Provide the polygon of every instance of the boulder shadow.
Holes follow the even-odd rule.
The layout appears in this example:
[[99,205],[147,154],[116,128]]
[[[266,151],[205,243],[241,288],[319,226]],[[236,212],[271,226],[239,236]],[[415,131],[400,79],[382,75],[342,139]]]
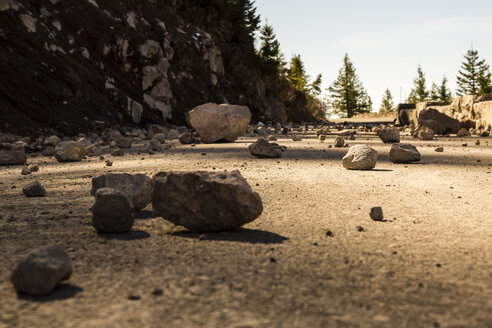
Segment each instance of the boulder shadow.
[[53,292],[48,295],[42,296],[32,296],[24,294],[19,293],[18,298],[22,300],[26,300],[36,302],[46,302],[63,300],[71,298],[75,296],[79,293],[83,291],[83,288],[79,287],[79,286],[68,283],[62,283],[57,286]]
[[150,219],[159,217],[152,211],[148,210],[145,210],[141,211],[135,212],[135,219],[142,220]]
[[131,230],[130,232],[124,233],[98,233],[98,236],[103,238],[107,240],[117,240],[128,241],[144,239],[149,238],[151,235],[147,232],[140,230]]
[[289,239],[289,238],[283,236],[269,231],[257,230],[244,228],[240,228],[224,232],[217,232],[199,233],[188,231],[180,231],[168,233],[171,235],[186,238],[217,241],[226,241],[247,243],[254,244],[280,244]]

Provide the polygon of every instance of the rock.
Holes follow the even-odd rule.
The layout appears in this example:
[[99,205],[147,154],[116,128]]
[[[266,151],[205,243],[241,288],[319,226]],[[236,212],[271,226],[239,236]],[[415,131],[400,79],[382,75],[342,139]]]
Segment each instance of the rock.
[[372,209],[371,207],[370,215],[371,219],[375,221],[381,221],[384,219],[383,212],[381,207],[373,207]]
[[54,147],[58,145],[61,141],[61,140],[58,136],[54,135],[51,136],[44,139],[44,145],[48,146],[52,146]]
[[467,137],[471,136],[471,135],[467,129],[463,128],[461,128],[457,133],[457,137]]
[[420,111],[418,121],[420,126],[425,126],[430,128],[434,130],[434,132],[440,134],[457,133],[460,128],[460,124],[458,120],[441,113],[436,109],[432,108],[428,108]]
[[92,208],[93,217],[92,224],[98,232],[113,233],[122,233],[130,231],[134,222],[134,209],[129,198],[122,192],[112,188],[102,188],[97,190],[95,197],[95,203]]
[[6,11],[10,9],[17,11],[19,9],[19,5],[17,1],[15,0],[0,0],[0,11]]
[[480,144],[480,140],[476,140],[475,145],[479,146]]
[[131,200],[134,210],[139,211],[146,207],[151,202],[152,186],[152,182],[151,178],[143,174],[138,174],[132,175],[124,173],[125,174],[115,174],[109,173],[107,174],[101,175],[92,179],[92,184],[91,195],[95,195],[97,191],[102,188],[112,188],[121,192]]
[[375,167],[377,161],[378,153],[376,150],[366,145],[361,144],[352,146],[342,160],[342,163],[345,168],[353,170],[369,170]]
[[410,144],[398,143],[392,144],[389,154],[389,158],[391,162],[396,163],[409,163],[419,161],[421,160],[421,156],[416,147]]
[[167,129],[162,126],[156,124],[152,124],[151,126],[150,124],[147,134],[147,138],[149,139],[153,139],[153,138],[156,134],[161,133],[165,135],[167,135]]
[[268,141],[277,141],[278,139],[273,135],[269,135],[267,138]]
[[396,128],[383,128],[379,130],[378,130],[377,134],[384,143],[399,143],[400,141],[400,131]]
[[302,138],[301,137],[297,135],[293,135],[292,138],[293,141],[296,142],[302,141]]
[[94,144],[93,144],[88,147],[87,148],[88,156],[95,157],[101,156],[103,154],[103,150],[100,145]]
[[356,138],[354,134],[352,134],[349,136],[349,140],[354,141],[352,140],[356,140]]
[[210,232],[225,231],[239,227],[256,219],[262,212],[263,208],[260,196],[253,190],[237,170],[229,172],[160,172],[153,178],[154,186],[152,201],[154,212],[159,216],[174,223],[185,227],[192,231],[203,232]]
[[70,259],[65,250],[61,246],[51,245],[53,246],[44,247],[30,253],[16,266],[10,278],[17,292],[35,296],[47,295],[53,291],[58,284],[62,281],[69,279],[72,273],[72,267]]
[[354,134],[355,131],[349,130],[342,130],[337,132],[336,131],[335,135],[340,136],[351,136],[349,135]]
[[39,165],[37,164],[32,164],[28,166],[28,170],[29,169],[31,173],[34,172],[40,171],[39,170]]
[[340,136],[337,136],[334,142],[334,147],[344,147],[346,143],[344,138]]
[[124,156],[125,153],[123,149],[115,149],[111,154],[111,156],[117,157],[122,156]]
[[0,143],[0,166],[9,165],[21,165],[26,163],[27,159],[23,146],[19,145],[13,145],[4,143]]
[[117,147],[127,149],[127,148],[131,148],[132,144],[132,140],[130,138],[122,137],[116,140]]
[[180,134],[178,130],[174,129],[170,129],[168,132],[167,137],[169,140],[174,140],[179,139]]
[[139,49],[140,55],[147,59],[149,59],[157,57],[162,57],[163,55],[163,51],[159,43],[153,40],[148,40],[143,44],[139,47]]
[[113,164],[113,162],[109,160],[106,161],[106,166],[111,167]]
[[59,143],[55,148],[55,158],[60,162],[73,162],[80,161],[86,158],[87,151],[84,145],[78,142],[72,141],[65,141]]
[[26,166],[24,166],[21,171],[21,175],[27,175],[31,174],[31,170]]
[[246,106],[231,105],[225,104],[219,105],[212,103],[206,103],[208,104],[201,105],[186,113],[187,122],[195,129],[200,136],[203,142],[210,143],[222,140],[230,141],[230,142],[234,141],[247,130],[251,117],[251,113]]
[[326,139],[326,135],[322,134],[321,133],[318,137],[318,139],[322,142]]
[[257,141],[250,145],[249,146],[249,150],[251,154],[251,155],[262,158],[274,158],[281,157],[282,153],[282,151],[271,144],[265,139],[260,137]]
[[162,133],[158,133],[153,136],[152,140],[155,140],[162,144],[165,144],[166,142],[166,135]]
[[430,128],[423,126],[424,127],[420,127],[417,132],[417,135],[420,140],[433,140],[434,138],[434,130],[433,130]]
[[150,141],[149,148],[150,149],[154,151],[159,151],[163,149],[163,147],[161,143],[157,140],[153,139]]
[[42,153],[44,155],[42,156],[46,156],[49,157],[54,156],[55,152],[55,148],[53,146],[49,146],[45,148]]
[[43,197],[47,194],[45,189],[39,181],[34,181],[23,187],[23,192],[26,197]]
[[444,150],[444,148],[442,147],[437,147],[436,149],[435,147],[435,152],[443,152]]
[[194,143],[194,139],[191,133],[184,133],[179,136],[179,142],[182,144],[190,144]]

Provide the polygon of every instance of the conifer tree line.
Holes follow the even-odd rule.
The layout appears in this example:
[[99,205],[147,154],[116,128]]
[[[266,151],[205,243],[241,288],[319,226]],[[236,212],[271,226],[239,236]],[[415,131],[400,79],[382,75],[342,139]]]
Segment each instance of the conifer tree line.
[[[335,81],[326,90],[328,96],[322,100],[321,95],[322,74],[317,75],[313,80],[307,73],[300,54],[293,55],[289,62],[287,63],[280,49],[280,44],[276,36],[272,25],[268,24],[260,25],[261,20],[260,16],[256,11],[254,0],[225,0],[234,10],[237,19],[253,38],[258,36],[259,42],[258,55],[262,65],[262,69],[266,76],[273,79],[280,78],[287,80],[293,88],[303,93],[325,110],[330,107],[331,112],[342,117],[351,117],[355,115],[372,111],[372,101],[358,76],[354,65],[346,53],[343,59],[343,64]],[[457,86],[456,95],[475,95],[492,94],[492,76],[489,65],[479,57],[477,50],[471,49],[466,52],[457,77]],[[439,83],[433,82],[429,90],[423,68],[418,64],[417,75],[413,81],[413,87],[407,99],[408,104],[431,100],[451,104],[453,95],[448,86],[448,79],[444,76]],[[387,88],[383,95],[379,112],[388,113],[396,110],[391,93]]]

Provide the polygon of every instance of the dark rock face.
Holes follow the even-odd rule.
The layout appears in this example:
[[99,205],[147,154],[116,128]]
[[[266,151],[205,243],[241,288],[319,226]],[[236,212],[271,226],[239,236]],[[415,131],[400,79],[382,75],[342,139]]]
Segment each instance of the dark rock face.
[[92,184],[91,195],[96,195],[97,190],[103,188],[112,188],[120,191],[126,195],[130,199],[135,210],[139,211],[146,207],[151,202],[152,186],[151,178],[143,174],[137,174],[133,175],[127,174],[117,174],[109,173],[107,174],[101,175],[92,179]]
[[35,296],[45,295],[51,293],[60,282],[69,278],[72,273],[72,267],[70,259],[64,249],[59,246],[53,246],[45,247],[32,252],[24,259],[20,262],[14,270],[11,276],[11,280],[17,292]]
[[429,108],[420,111],[419,116],[419,126],[425,126],[432,129],[435,133],[440,134],[456,133],[460,130],[460,125],[459,121],[442,113],[437,110],[433,108]]
[[262,201],[259,195],[253,191],[239,171],[225,172],[198,172],[160,172],[153,178],[154,186],[152,201],[154,212],[158,215],[178,225],[182,225],[192,231],[203,232],[209,232],[224,231],[239,227],[256,219],[263,211]]
[[10,145],[11,144],[0,143],[0,166],[7,165],[20,165],[25,164],[27,159],[25,154],[24,147],[20,146]]
[[98,232],[109,233],[122,233],[130,231],[134,222],[134,208],[129,198],[122,192],[112,188],[102,188],[97,190],[95,198],[95,203],[92,208],[93,217],[92,222],[93,226]]
[[254,41],[247,29],[230,14],[231,9],[222,2],[181,0],[177,1],[142,1],[137,4],[132,0],[111,1],[47,0],[37,1],[18,0],[4,2],[7,7],[15,3],[15,7],[0,11],[1,46],[0,51],[0,128],[5,131],[29,133],[41,128],[50,128],[61,134],[70,135],[114,125],[159,124],[163,125],[169,122],[183,126],[187,111],[203,103],[232,103],[248,106],[256,120],[266,115],[269,119],[284,121],[290,115],[290,119],[313,120],[314,116],[304,112],[307,100],[291,102],[286,109],[284,99],[297,98],[293,86],[283,86],[280,78],[267,87],[263,70],[254,49]]

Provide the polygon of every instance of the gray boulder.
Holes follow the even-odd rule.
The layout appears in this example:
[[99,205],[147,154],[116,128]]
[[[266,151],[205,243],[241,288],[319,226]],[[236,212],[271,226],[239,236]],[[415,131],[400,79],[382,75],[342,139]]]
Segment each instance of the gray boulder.
[[247,130],[251,117],[251,113],[248,107],[244,106],[224,104],[220,105],[212,103],[208,103],[197,107],[186,113],[187,122],[197,131],[201,138],[202,142],[207,143],[211,143],[222,140],[233,142]]
[[257,141],[250,145],[249,146],[249,150],[251,154],[252,155],[258,157],[274,158],[281,157],[282,153],[280,149],[263,138],[259,138]]
[[45,189],[39,181],[34,181],[23,187],[23,192],[26,197],[43,197],[47,194]]
[[239,227],[254,220],[262,213],[263,209],[261,198],[250,186],[237,170],[229,172],[205,172],[201,171],[191,172],[160,172],[153,178],[154,186],[152,201],[154,212],[159,216],[174,223],[185,227],[192,231],[203,232],[210,232],[225,231]]
[[399,143],[400,141],[400,131],[396,128],[383,128],[379,130],[378,130],[377,134],[384,143]]
[[416,147],[410,144],[398,143],[392,144],[389,154],[389,158],[391,162],[396,163],[407,163],[416,162],[421,160],[421,155],[418,151]]
[[342,160],[342,163],[345,168],[353,170],[369,170],[374,168],[377,162],[378,152],[374,149],[366,145],[362,144],[352,146]]
[[55,158],[60,162],[76,162],[86,158],[87,152],[86,147],[82,144],[78,142],[72,141],[65,141],[57,144],[55,151]]
[[17,145],[13,145],[4,143],[0,143],[0,166],[9,165],[21,165],[26,163],[27,159],[23,146]]
[[92,208],[93,217],[92,224],[98,232],[113,233],[122,233],[130,231],[134,222],[134,208],[129,198],[121,191],[111,188],[102,188],[97,190],[95,197],[95,203]]
[[146,207],[151,202],[152,188],[152,182],[151,178],[143,174],[137,174],[133,175],[124,173],[125,174],[117,174],[109,173],[92,178],[92,184],[91,195],[95,196],[98,189],[105,188],[112,188],[120,191],[130,199],[135,210],[139,211]]
[[11,280],[17,292],[35,296],[47,295],[52,292],[61,281],[66,280],[72,275],[72,267],[70,259],[64,249],[59,246],[54,245],[39,249],[30,253],[22,261],[18,263],[11,276]]

